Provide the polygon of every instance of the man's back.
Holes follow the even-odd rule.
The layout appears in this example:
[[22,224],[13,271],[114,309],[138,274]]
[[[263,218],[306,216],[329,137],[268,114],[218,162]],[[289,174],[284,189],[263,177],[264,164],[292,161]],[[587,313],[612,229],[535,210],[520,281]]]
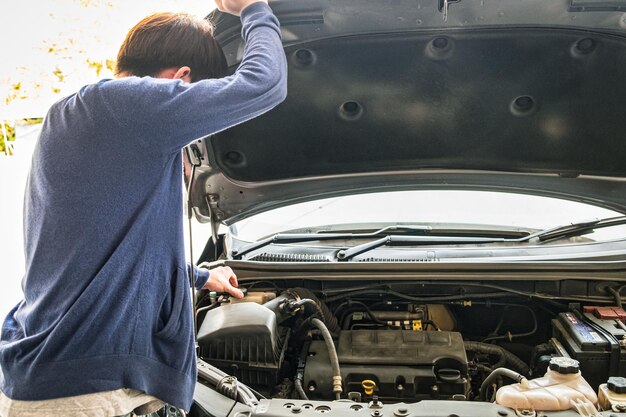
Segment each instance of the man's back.
[[[23,284],[26,299],[13,309],[4,323],[0,345],[1,391],[14,400],[42,400],[133,387],[184,409],[189,407],[195,381],[195,362],[191,309],[182,233],[182,171],[181,148],[193,140],[211,134],[265,112],[284,99],[286,68],[277,22],[266,4],[255,3],[242,13],[247,54],[235,76],[188,84],[178,80],[133,77],[101,81],[53,105],[47,117],[34,155],[25,200],[25,237],[27,269]],[[202,274],[196,282],[200,287],[208,276]],[[258,86],[259,78],[268,82]]]

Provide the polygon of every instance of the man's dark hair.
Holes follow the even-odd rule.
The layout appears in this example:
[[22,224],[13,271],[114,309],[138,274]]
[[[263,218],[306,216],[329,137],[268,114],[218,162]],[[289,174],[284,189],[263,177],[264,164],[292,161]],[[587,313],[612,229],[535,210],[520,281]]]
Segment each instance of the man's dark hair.
[[130,30],[120,49],[117,58],[116,75],[123,73],[133,76],[154,76],[166,68],[187,66],[191,68],[191,77],[194,82],[202,79],[213,78],[219,78],[227,75],[227,62],[221,47],[213,36],[213,27],[209,22],[186,14],[174,13],[157,13],[145,18]]

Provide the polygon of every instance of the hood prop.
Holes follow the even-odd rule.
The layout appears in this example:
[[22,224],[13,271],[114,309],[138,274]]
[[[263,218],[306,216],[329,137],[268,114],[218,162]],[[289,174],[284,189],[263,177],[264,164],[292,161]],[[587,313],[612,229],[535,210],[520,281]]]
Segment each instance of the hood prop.
[[200,151],[196,145],[191,145],[185,148],[188,160],[191,165],[191,171],[187,187],[187,213],[189,236],[189,246],[190,268],[189,266],[190,287],[192,303],[192,308],[194,332],[194,340],[197,340],[197,319],[196,315],[197,303],[197,299],[195,285],[195,266],[193,254],[193,245],[192,224],[193,214],[191,192],[195,177],[197,167],[201,165],[201,156]]

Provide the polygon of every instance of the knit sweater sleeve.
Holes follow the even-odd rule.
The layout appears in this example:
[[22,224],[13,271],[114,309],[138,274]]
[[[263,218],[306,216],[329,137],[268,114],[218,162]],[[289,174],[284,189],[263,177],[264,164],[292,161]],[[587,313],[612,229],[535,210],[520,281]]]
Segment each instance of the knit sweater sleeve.
[[286,98],[287,90],[287,65],[281,39],[279,22],[267,4],[258,2],[247,7],[241,14],[242,30],[245,46],[242,61],[233,75],[224,78],[203,80],[193,83],[186,83],[180,80],[160,79],[149,77],[129,77],[109,82],[102,86],[107,90],[103,98],[114,119],[131,131],[135,130],[145,145],[168,152],[177,152],[193,140],[213,134],[258,116],[270,110]]
[[[201,290],[207,282],[210,276],[210,270],[205,268],[201,268],[195,265],[193,267],[195,283],[194,281],[194,288],[197,290]],[[187,261],[187,274],[190,275],[191,273],[191,263]]]

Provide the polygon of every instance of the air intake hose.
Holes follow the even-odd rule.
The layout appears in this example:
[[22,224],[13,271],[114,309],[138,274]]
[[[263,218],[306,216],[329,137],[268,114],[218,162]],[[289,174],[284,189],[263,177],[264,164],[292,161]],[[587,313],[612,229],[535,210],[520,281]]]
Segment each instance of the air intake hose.
[[517,371],[524,375],[529,375],[529,368],[527,364],[518,357],[512,353],[499,346],[480,342],[465,341],[464,343],[466,351],[477,352],[496,356],[499,358],[497,363],[493,364],[493,368],[498,368],[502,367],[506,364],[508,364]]
[[487,401],[487,392],[489,388],[496,380],[498,378],[502,376],[513,380],[518,383],[520,383],[526,379],[523,375],[508,369],[504,368],[497,368],[484,380],[480,387],[479,395],[480,401]]
[[[327,306],[311,291],[305,288],[298,287],[287,290],[287,293],[294,295],[303,300],[308,299],[315,301],[316,306],[312,306],[319,317],[324,323],[330,332],[337,335],[341,330],[336,318]],[[307,306],[307,303],[303,304]]]

